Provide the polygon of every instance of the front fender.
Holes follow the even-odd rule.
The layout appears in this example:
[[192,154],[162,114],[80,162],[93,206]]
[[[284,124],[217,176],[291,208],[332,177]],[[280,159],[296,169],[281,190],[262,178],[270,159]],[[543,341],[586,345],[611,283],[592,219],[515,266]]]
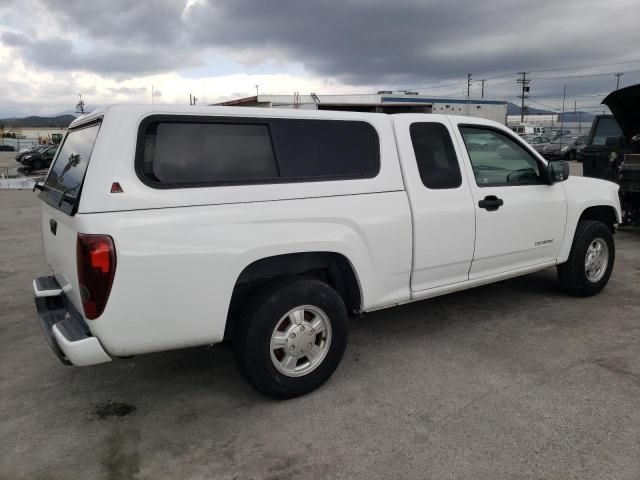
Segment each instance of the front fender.
[[563,244],[558,257],[557,263],[563,263],[568,259],[577,225],[583,212],[590,207],[601,206],[611,207],[615,212],[616,222],[620,223],[622,216],[618,192],[619,186],[613,182],[587,177],[571,177],[562,183],[565,190],[567,201],[567,219]]

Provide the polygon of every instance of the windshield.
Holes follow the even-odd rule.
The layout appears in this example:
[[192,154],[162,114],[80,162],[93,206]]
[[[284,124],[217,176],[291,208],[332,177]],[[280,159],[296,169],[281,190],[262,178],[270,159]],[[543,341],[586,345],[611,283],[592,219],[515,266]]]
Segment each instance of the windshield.
[[41,196],[51,204],[71,214],[76,207],[84,177],[99,128],[100,124],[93,124],[89,126],[69,131],[45,182]]
[[592,145],[605,145],[607,138],[614,137],[619,137],[623,134],[618,124],[615,119],[611,118],[600,118],[597,122],[596,128],[593,136]]

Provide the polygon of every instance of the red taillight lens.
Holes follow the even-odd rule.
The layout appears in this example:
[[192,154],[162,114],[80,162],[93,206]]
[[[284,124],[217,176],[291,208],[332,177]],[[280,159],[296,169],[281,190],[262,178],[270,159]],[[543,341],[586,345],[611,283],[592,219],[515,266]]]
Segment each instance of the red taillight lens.
[[77,234],[77,272],[81,298],[86,319],[95,319],[101,315],[107,303],[116,269],[116,256],[114,244],[112,238],[106,235]]

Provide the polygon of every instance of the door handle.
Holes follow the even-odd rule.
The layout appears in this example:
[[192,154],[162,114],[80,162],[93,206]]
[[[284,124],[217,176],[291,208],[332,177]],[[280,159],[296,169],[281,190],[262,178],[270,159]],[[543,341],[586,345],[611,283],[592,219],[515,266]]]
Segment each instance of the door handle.
[[490,195],[481,200],[478,202],[478,206],[487,210],[488,211],[495,211],[500,207],[504,205],[503,200],[493,195]]

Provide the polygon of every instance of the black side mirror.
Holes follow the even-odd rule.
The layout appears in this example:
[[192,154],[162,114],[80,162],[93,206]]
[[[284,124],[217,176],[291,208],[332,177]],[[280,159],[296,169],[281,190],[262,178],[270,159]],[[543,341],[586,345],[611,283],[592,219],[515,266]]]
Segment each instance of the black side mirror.
[[565,161],[549,161],[547,165],[547,173],[548,179],[550,184],[563,181],[570,177],[570,170],[569,163]]

